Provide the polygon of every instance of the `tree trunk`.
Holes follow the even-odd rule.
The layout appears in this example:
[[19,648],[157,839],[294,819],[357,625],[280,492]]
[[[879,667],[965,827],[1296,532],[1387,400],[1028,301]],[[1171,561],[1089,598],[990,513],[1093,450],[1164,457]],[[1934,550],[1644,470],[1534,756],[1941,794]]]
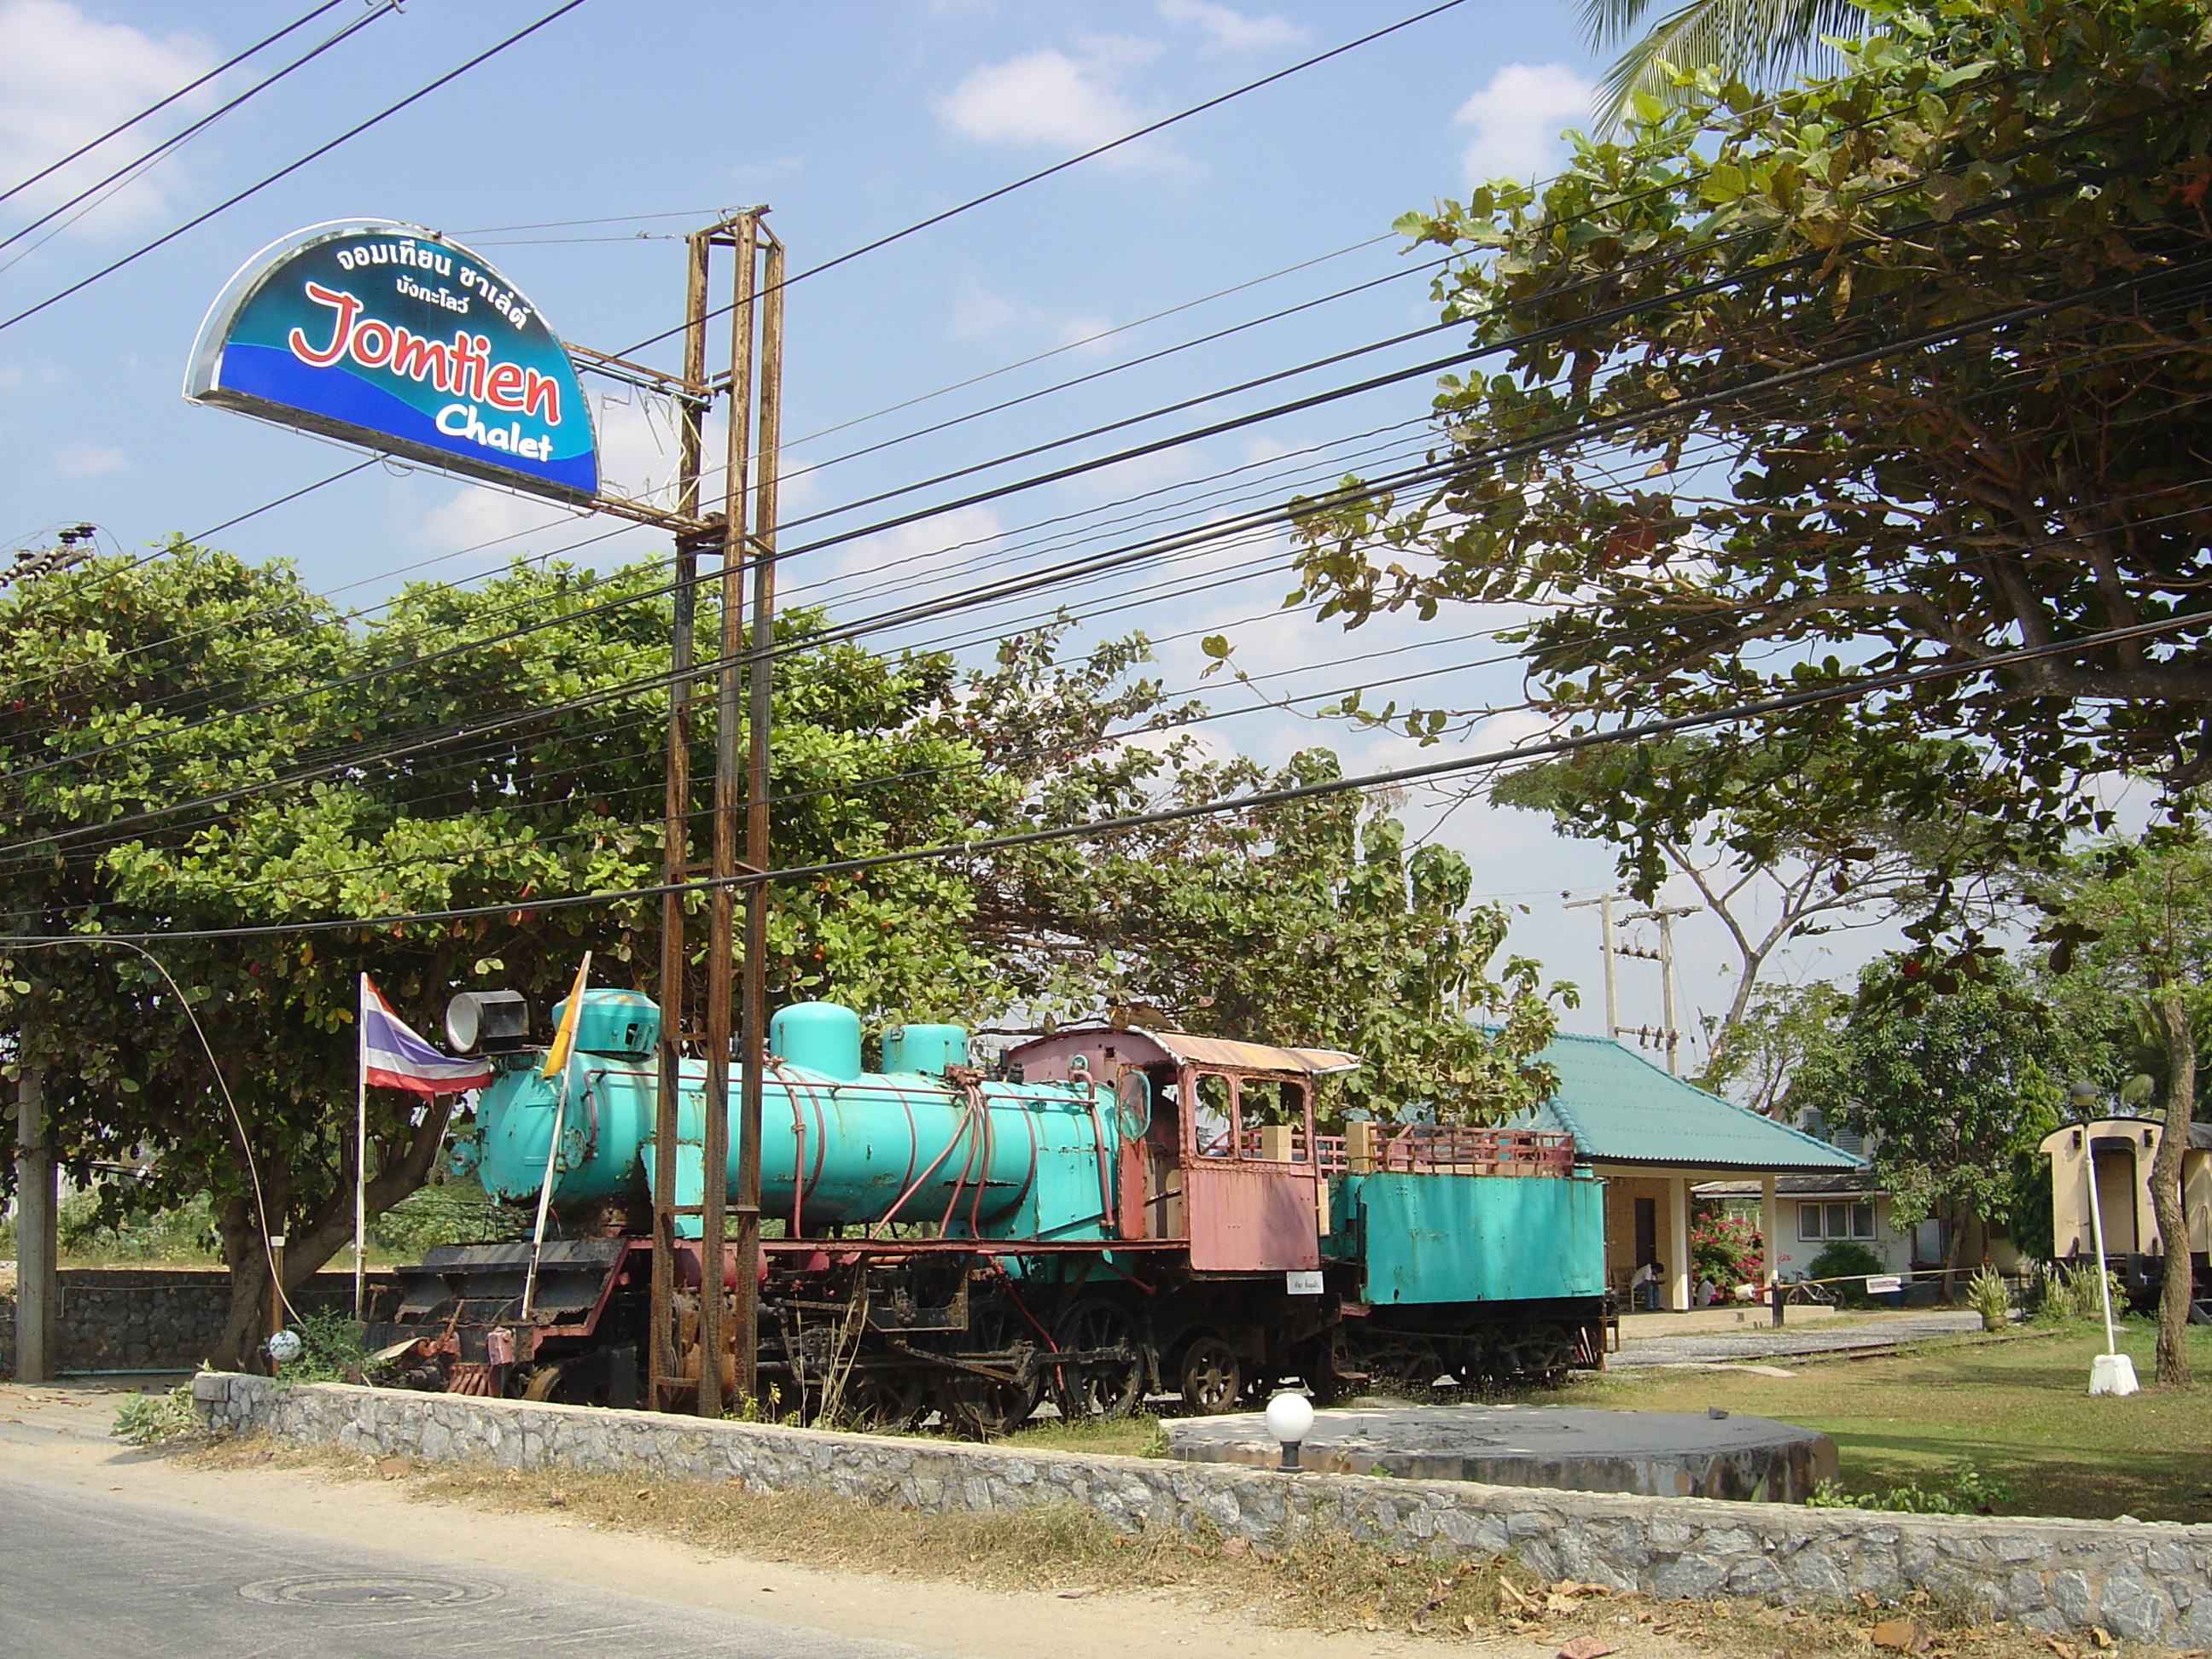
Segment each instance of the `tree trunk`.
[[[222,1370],[261,1369],[263,1337],[270,1274],[258,1218],[248,1198],[240,1195],[225,1206],[218,1226],[229,1279],[230,1298],[220,1344],[210,1362]],[[343,1179],[314,1212],[285,1220],[291,1184],[279,1160],[264,1158],[272,1227],[288,1230],[283,1288],[288,1298],[302,1290],[352,1237],[353,1209],[349,1159]],[[367,1184],[367,1208],[371,1219],[422,1187],[441,1144],[451,1102],[434,1099],[398,1146],[390,1150]]]
[[2163,1259],[2156,1355],[2156,1380],[2162,1385],[2185,1387],[2191,1381],[2185,1338],[2193,1289],[2190,1242],[2182,1200],[2181,1176],[2192,1118],[2196,1067],[2195,1039],[2188,1011],[2179,991],[2167,987],[2154,996],[2150,1009],[2164,1048],[2164,1127],[2151,1171],[2151,1193]]
[[1942,1218],[1946,1236],[1944,1272],[1942,1282],[1942,1302],[1948,1306],[1955,1298],[1955,1280],[1961,1266],[1966,1229],[1964,1212],[1954,1210]]

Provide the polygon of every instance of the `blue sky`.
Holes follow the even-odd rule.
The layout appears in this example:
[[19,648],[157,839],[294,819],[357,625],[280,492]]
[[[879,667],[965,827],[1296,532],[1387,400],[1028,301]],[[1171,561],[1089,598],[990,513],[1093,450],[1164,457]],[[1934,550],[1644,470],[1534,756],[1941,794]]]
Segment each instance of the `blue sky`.
[[[204,529],[337,470],[349,451],[180,400],[185,358],[206,306],[237,266],[276,236],[332,217],[384,216],[443,229],[488,255],[568,339],[617,350],[678,319],[681,232],[723,209],[765,201],[799,269],[1418,9],[1414,3],[989,3],[688,4],[593,0],[424,102],[125,270],[0,335],[0,531],[10,550],[88,519],[123,548]],[[804,514],[1432,322],[1425,280],[1386,233],[1395,216],[1496,172],[1531,177],[1558,158],[1558,130],[1583,121],[1594,70],[1567,0],[1474,1],[791,289],[787,426],[794,443],[787,513]],[[795,561],[785,586],[850,614],[1048,558],[1073,536],[1127,535],[1138,513],[1188,525],[1231,508],[1218,471],[1253,500],[1419,447],[1427,390],[1419,380]],[[199,136],[80,221],[1,250],[0,315],[12,315],[283,165],[550,9],[555,0],[414,0]],[[1202,634],[1223,631],[1274,697],[1426,676],[1410,694],[1469,705],[1511,702],[1519,680],[1486,641],[1445,642],[1501,618],[1382,624],[1353,636],[1283,609],[1282,548],[1265,543],[1069,593],[1089,635],[1146,628],[1172,689],[1196,685]],[[289,557],[349,605],[372,605],[405,579],[457,580],[574,542],[583,563],[653,556],[657,537],[432,473],[378,467],[214,538],[247,558]],[[0,187],[20,179],[305,10],[308,0],[192,5],[0,0]],[[1555,839],[1535,818],[1416,793],[1404,812],[1475,860],[1479,889],[1530,904],[1514,941],[1591,993],[1572,1027],[1596,1029],[1595,919],[1559,905],[1605,884],[1610,854]],[[1276,760],[1304,744],[1334,743],[1355,771],[1433,757],[1405,742],[1272,708],[1216,680],[1207,695],[1252,713],[1209,727],[1209,738]],[[840,454],[1396,271],[1367,292],[849,461]],[[1393,349],[1138,428],[1113,444],[1159,436],[1443,353],[1450,336]],[[599,409],[608,473],[641,491],[667,467],[662,412],[630,402]],[[112,145],[0,205],[5,234],[134,153]],[[1684,927],[1684,993],[1693,1007],[1725,1001],[1718,927],[1698,918]],[[290,40],[149,125],[166,135],[292,55]],[[885,641],[979,641],[1032,614],[1033,603]],[[1625,963],[1628,1021],[1657,1019],[1656,981]],[[1466,744],[1492,748],[1534,728],[1501,714]],[[359,16],[368,0],[351,0],[294,38],[305,44]],[[872,522],[849,514],[808,527],[809,537]]]

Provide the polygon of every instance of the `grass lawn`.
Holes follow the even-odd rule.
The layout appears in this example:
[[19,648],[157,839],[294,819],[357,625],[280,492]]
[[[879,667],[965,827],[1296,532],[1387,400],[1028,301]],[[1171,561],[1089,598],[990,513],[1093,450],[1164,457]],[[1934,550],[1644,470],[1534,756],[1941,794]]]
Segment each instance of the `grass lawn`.
[[2153,1386],[2154,1331],[2132,1321],[2119,1337],[2146,1389],[2129,1399],[2090,1398],[2087,1391],[2092,1355],[2103,1350],[2102,1328],[2081,1326],[1989,1344],[1932,1344],[1893,1358],[1809,1363],[1782,1357],[1773,1362],[1797,1374],[1778,1378],[1743,1371],[1617,1372],[1581,1379],[1560,1392],[1532,1400],[1635,1410],[1701,1411],[1711,1406],[1774,1418],[1831,1434],[1839,1448],[1841,1485],[1852,1492],[1880,1492],[1905,1480],[1928,1486],[1965,1461],[2011,1488],[1998,1513],[2212,1522],[2212,1328],[2191,1328],[2190,1354],[2197,1384],[2180,1392]]

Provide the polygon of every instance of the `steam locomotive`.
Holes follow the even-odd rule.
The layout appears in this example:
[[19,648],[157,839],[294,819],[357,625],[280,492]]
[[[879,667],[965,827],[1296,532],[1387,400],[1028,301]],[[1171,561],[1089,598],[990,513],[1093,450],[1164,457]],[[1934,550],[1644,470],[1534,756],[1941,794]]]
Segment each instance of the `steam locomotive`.
[[[761,1386],[788,1411],[889,1429],[940,1419],[973,1437],[1006,1432],[1048,1399],[1067,1416],[1113,1417],[1170,1392],[1192,1413],[1227,1411],[1294,1378],[1324,1401],[1346,1388],[1556,1381],[1602,1362],[1602,1191],[1562,1134],[1353,1121],[1327,1134],[1315,1122],[1315,1080],[1358,1066],[1356,1055],[1152,1030],[1075,1028],[1021,1043],[979,1070],[960,1026],[908,1024],[883,1036],[879,1071],[864,1070],[860,1019],[848,1007],[808,1001],[774,1015],[763,1097],[758,1346]],[[496,1199],[550,1215],[541,1243],[437,1247],[401,1273],[398,1301],[370,1339],[419,1388],[607,1405],[661,1404],[699,1376],[698,1298],[733,1284],[734,1247],[709,1274],[697,1242],[705,1084],[703,1062],[682,1064],[676,1145],[655,1145],[659,1007],[633,991],[586,991],[567,1063],[547,1077],[511,994],[496,993],[511,1035],[451,1156]],[[655,1163],[674,1161],[678,1376],[647,1377]],[[472,1011],[448,1035],[495,1048]]]

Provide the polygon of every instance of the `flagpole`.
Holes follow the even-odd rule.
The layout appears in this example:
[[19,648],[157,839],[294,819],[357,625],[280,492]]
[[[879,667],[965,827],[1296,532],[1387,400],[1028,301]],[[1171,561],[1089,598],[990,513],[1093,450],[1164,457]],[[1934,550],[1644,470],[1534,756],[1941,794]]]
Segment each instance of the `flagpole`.
[[540,1071],[540,1077],[559,1076],[556,1105],[537,1209],[520,1317],[526,1322],[533,1312],[535,1284],[548,1223],[550,1197],[555,1182],[568,1095],[568,1062],[573,1046],[592,963],[592,951],[585,951],[565,1006],[564,1014]]
[[365,1319],[366,1174],[368,1139],[367,1116],[367,1033],[370,983],[368,973],[360,974],[356,1035],[356,1065],[357,1091],[356,1139],[355,1221],[353,1247],[354,1288],[354,1312],[356,1322]]

